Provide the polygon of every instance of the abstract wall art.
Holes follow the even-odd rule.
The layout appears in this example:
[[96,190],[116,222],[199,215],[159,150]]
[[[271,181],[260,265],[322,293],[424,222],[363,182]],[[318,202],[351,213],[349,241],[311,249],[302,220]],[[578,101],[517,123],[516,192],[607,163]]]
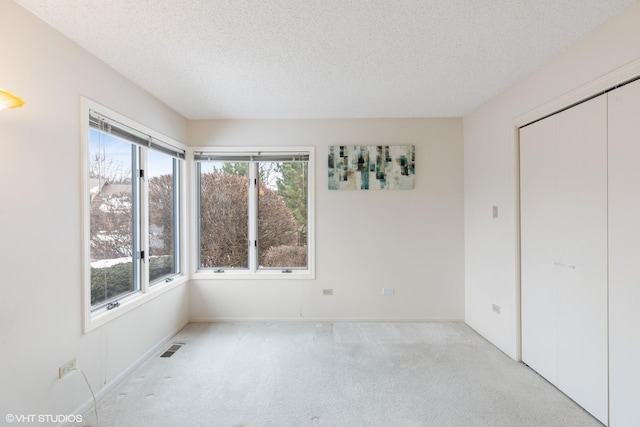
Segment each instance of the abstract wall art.
[[328,189],[333,190],[405,190],[414,188],[415,172],[415,146],[410,145],[402,146],[329,146],[328,165]]

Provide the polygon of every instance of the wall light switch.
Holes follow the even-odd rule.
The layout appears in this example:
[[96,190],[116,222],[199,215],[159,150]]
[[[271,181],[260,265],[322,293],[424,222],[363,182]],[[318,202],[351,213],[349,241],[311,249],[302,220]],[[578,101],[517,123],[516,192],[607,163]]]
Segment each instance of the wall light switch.
[[391,296],[395,294],[395,288],[383,288],[383,295],[386,296]]
[[330,289],[323,289],[323,296],[329,296],[333,295],[333,290],[329,288]]
[[493,206],[492,209],[492,217],[494,218],[498,218],[498,206]]

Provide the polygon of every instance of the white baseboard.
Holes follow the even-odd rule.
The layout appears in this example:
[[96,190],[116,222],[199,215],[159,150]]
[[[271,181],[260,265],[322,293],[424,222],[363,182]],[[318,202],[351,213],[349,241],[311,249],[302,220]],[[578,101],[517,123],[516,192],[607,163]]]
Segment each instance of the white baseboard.
[[330,323],[349,322],[363,322],[382,323],[387,322],[391,323],[428,322],[464,322],[464,318],[449,318],[431,317],[409,318],[390,318],[368,317],[313,318],[305,317],[269,318],[224,317],[203,317],[199,318],[191,318],[190,323],[246,323],[279,322],[326,322]]

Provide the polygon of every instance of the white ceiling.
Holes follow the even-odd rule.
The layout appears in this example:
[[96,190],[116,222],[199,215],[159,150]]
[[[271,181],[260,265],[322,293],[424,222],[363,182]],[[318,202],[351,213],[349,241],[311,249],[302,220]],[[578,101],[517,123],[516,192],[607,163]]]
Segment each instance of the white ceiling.
[[637,0],[210,0],[15,0],[188,119],[241,118],[463,117],[629,6]]

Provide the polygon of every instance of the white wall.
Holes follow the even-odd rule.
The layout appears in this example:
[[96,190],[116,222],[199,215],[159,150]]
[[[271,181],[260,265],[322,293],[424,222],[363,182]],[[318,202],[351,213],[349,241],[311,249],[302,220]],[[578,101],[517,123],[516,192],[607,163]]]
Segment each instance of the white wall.
[[[518,200],[517,141],[515,126],[520,123],[518,117],[525,115],[534,118],[533,110],[549,113],[547,105],[559,98],[565,101],[594,94],[600,84],[593,82],[640,58],[640,2],[582,40],[528,77],[464,118],[465,264],[465,319],[468,324],[512,357],[518,358],[519,342]],[[490,208],[494,205],[500,206],[500,217],[493,220]],[[501,305],[501,314],[492,313],[492,304]]]
[[[464,306],[463,253],[462,119],[364,119],[357,120],[218,120],[189,122],[188,139],[191,146],[213,146],[312,145],[316,147],[316,280],[197,280],[191,282],[191,318],[198,319],[244,318],[371,319],[462,319]],[[416,145],[416,181],[414,190],[398,191],[329,191],[327,181],[328,145],[378,145],[383,144]],[[395,287],[396,296],[382,296],[382,287]],[[333,288],[333,296],[322,296],[323,288]]]
[[26,100],[24,108],[0,111],[0,260],[2,275],[0,282],[0,412],[4,420],[5,414],[68,414],[91,397],[81,377],[75,372],[59,381],[57,368],[74,357],[97,391],[188,320],[187,286],[181,286],[86,335],[82,334],[81,284],[80,95],[86,96],[174,139],[186,141],[186,120],[11,1],[0,1],[0,59],[0,87],[14,92]]

